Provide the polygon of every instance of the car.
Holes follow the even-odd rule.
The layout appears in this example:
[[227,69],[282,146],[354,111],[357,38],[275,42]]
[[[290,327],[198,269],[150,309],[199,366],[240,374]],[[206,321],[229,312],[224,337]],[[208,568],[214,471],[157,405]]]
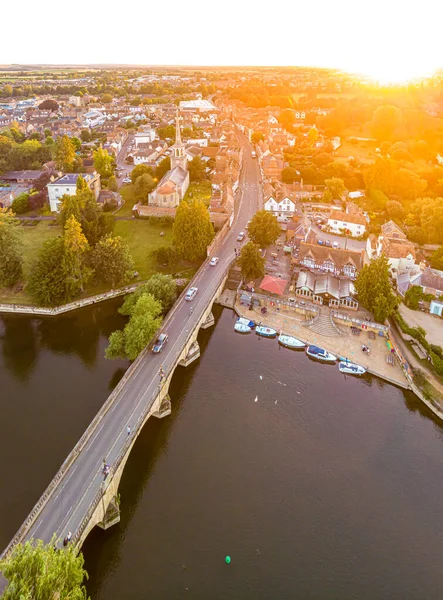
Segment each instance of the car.
[[131,183],[132,181],[129,177],[125,177],[122,181],[122,183]]
[[161,333],[157,338],[152,348],[152,352],[155,353],[160,353],[167,342],[168,340],[168,335],[164,333]]
[[241,231],[237,237],[237,241],[239,242],[243,241],[244,237],[245,239],[245,234],[242,230],[242,233]]
[[317,242],[319,245],[323,245],[324,244],[323,240],[319,239],[318,238]]
[[197,295],[198,289],[197,287],[190,287],[185,296],[185,300],[188,301],[192,301],[195,297]]
[[210,262],[210,266],[216,266],[219,261],[219,258],[217,257],[213,257]]
[[334,241],[332,245],[333,245],[334,248],[338,249],[339,247],[339,243],[335,241]]
[[330,241],[328,240],[327,240],[324,242],[327,247],[331,247],[332,245]]

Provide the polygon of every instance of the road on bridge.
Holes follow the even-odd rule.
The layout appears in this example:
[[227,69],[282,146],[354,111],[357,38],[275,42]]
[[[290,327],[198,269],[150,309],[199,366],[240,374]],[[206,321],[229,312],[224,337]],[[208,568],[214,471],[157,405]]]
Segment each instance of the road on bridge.
[[54,533],[61,538],[65,537],[68,531],[76,532],[98,492],[103,481],[102,469],[104,457],[111,466],[127,440],[127,425],[133,427],[148,405],[152,407],[158,392],[161,364],[166,373],[173,368],[191,330],[196,326],[221,282],[223,274],[234,257],[237,236],[256,211],[259,194],[259,171],[257,161],[252,158],[246,138],[239,134],[240,142],[244,149],[243,165],[240,201],[237,212],[238,216],[222,245],[216,252],[220,262],[213,268],[206,263],[200,270],[193,284],[198,287],[198,293],[192,304],[194,311],[190,313],[191,304],[181,299],[174,309],[174,314],[165,331],[169,336],[169,341],[161,354],[148,353],[140,362],[132,375],[117,396],[112,406],[104,416],[76,460],[70,466],[28,532],[25,539],[39,538],[48,543]]

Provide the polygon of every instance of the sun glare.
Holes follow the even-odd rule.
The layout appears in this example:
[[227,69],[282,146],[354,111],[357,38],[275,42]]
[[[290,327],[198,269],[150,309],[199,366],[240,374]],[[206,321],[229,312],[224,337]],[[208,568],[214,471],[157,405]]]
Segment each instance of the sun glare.
[[422,67],[420,69],[417,65],[403,64],[405,65],[398,64],[394,65],[387,62],[386,64],[379,64],[363,69],[359,69],[360,73],[370,79],[375,83],[383,85],[399,85],[423,79],[432,75],[434,70],[431,68],[427,69]]

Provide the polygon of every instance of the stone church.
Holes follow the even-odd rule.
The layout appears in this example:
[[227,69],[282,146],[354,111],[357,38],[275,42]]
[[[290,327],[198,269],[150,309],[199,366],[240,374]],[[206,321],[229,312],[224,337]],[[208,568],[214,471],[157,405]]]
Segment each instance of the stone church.
[[176,138],[175,143],[171,148],[172,152],[171,159],[171,169],[163,176],[156,189],[149,194],[148,201],[149,206],[155,206],[165,208],[176,208],[184,197],[189,185],[189,173],[187,167],[187,159],[185,151],[185,144],[182,142],[181,137],[178,111],[177,110],[176,121]]

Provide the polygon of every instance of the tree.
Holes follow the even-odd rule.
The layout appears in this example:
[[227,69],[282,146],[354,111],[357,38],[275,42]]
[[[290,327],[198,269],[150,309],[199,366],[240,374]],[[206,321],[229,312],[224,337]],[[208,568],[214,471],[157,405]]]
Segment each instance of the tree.
[[325,185],[332,195],[333,199],[341,200],[346,192],[346,187],[345,187],[343,179],[337,177],[333,177],[329,179],[325,179]]
[[420,285],[413,285],[406,291],[404,299],[406,305],[413,310],[418,310],[419,306],[419,301],[425,299],[427,295],[425,295]]
[[430,264],[432,268],[439,270],[443,270],[443,246],[439,248],[431,255],[430,260]]
[[275,242],[281,233],[281,228],[275,216],[273,216],[269,211],[261,210],[254,215],[249,225],[248,230],[250,239],[261,248],[269,246]]
[[87,600],[87,593],[83,582],[88,573],[83,569],[84,559],[82,554],[78,552],[75,546],[71,545],[61,550],[55,547],[56,541],[55,535],[49,544],[45,545],[42,540],[32,541],[17,545],[9,556],[0,562],[0,568],[8,581],[8,585],[2,597],[5,600],[31,599],[36,600]]
[[12,211],[5,209],[0,209],[0,287],[8,287],[14,284],[21,278],[23,261],[22,254],[22,249],[23,245],[20,236],[20,230],[18,230]]
[[157,300],[161,303],[164,314],[171,308],[175,301],[177,296],[177,286],[175,281],[171,275],[158,273],[151,276],[147,283],[142,287],[143,293],[147,293],[152,295]]
[[68,276],[67,283],[68,287],[71,291],[74,297],[79,291],[84,292],[84,283],[90,275],[90,272],[84,264],[84,255],[89,249],[89,245],[85,236],[82,231],[80,223],[71,215],[68,219],[65,226],[64,231],[65,262],[67,275]]
[[113,99],[113,98],[112,94],[108,93],[103,93],[101,96],[101,101],[105,104],[111,103]]
[[74,147],[75,152],[80,152],[82,144],[81,140],[77,137],[75,136],[71,138],[71,141]]
[[67,286],[67,275],[66,266],[64,258],[65,254],[65,250],[63,238],[57,237],[48,240],[44,243],[38,254],[38,256],[31,267],[27,288],[36,303],[45,306],[54,306],[62,304],[70,300],[72,296]]
[[118,190],[118,185],[117,180],[115,176],[111,176],[108,181],[108,186],[107,186],[110,191],[117,192]]
[[134,187],[135,197],[137,201],[143,204],[148,203],[148,196],[150,192],[152,192],[156,185],[154,180],[152,176],[146,173],[140,176],[136,179]]
[[297,181],[300,181],[300,174],[295,168],[289,167],[287,167],[282,170],[282,172],[281,176],[283,183],[291,184]]
[[188,164],[188,169],[191,182],[199,182],[205,178],[206,170],[204,163],[202,161],[200,156],[195,156]]
[[380,141],[392,141],[395,132],[401,123],[402,113],[397,107],[390,105],[384,105],[376,108],[374,112],[370,126],[371,126],[372,135]]
[[388,197],[380,190],[376,189],[370,189],[368,195],[370,200],[371,208],[374,210],[385,210],[388,201]]
[[443,198],[431,198],[421,198],[415,201],[411,207],[411,212],[417,216],[420,226],[426,234],[428,243],[432,243],[443,244]]
[[38,109],[41,110],[49,110],[52,112],[58,110],[59,104],[53,99],[46,99],[38,105]]
[[407,232],[408,237],[411,241],[420,245],[424,245],[426,242],[426,237],[427,239],[426,233],[423,228],[419,226],[414,225],[410,227],[408,227]]
[[71,141],[67,135],[63,135],[56,140],[55,147],[55,152],[54,156],[57,168],[63,171],[68,171],[72,169],[74,162],[76,156],[74,147]]
[[29,209],[29,194],[24,192],[17,197],[12,201],[11,207],[12,211],[16,214],[22,214],[26,213]]
[[81,131],[80,136],[81,140],[84,142],[90,142],[91,140],[91,135],[89,131],[90,130],[85,129]]
[[115,162],[113,158],[109,155],[107,151],[100,146],[97,150],[93,152],[93,162],[95,170],[99,173],[102,178],[107,178],[113,175],[114,171],[114,166]]
[[258,132],[253,132],[251,136],[251,142],[254,144],[256,144],[261,141],[265,139],[264,133],[256,131]]
[[314,125],[309,131],[307,135],[307,138],[311,145],[313,145],[316,143],[319,134],[317,129]]
[[254,242],[248,242],[242,249],[240,254],[239,263],[242,272],[243,280],[248,281],[264,276],[265,270],[265,258],[261,256],[259,248]]
[[355,282],[355,288],[357,292],[359,302],[368,310],[373,314],[376,321],[383,323],[392,313],[397,305],[397,300],[393,292],[389,279],[389,264],[387,259],[383,254],[380,257],[371,261],[369,265],[365,265],[359,274]]
[[92,253],[91,261],[92,265],[95,270],[95,275],[98,281],[111,285],[113,289],[129,281],[133,272],[134,266],[134,262],[130,254],[128,246],[123,241],[121,237],[106,236],[98,241]]
[[160,181],[163,176],[171,169],[171,166],[170,157],[165,157],[159,164],[156,169],[156,176],[159,181]]
[[66,194],[60,197],[58,222],[64,227],[66,223],[70,216],[74,216],[74,217],[78,222],[82,222],[82,216],[84,208],[84,203],[82,204],[77,194],[73,195]]
[[145,293],[140,296],[137,301],[130,309],[130,319],[123,331],[116,331],[112,333],[109,339],[109,344],[105,351],[105,355],[107,359],[124,358],[134,360],[146,346],[160,326],[162,321],[161,316],[162,308],[161,303],[149,294]]
[[405,212],[403,207],[401,203],[397,201],[388,201],[386,205],[386,211],[389,218],[398,221],[402,221],[405,216]]
[[179,261],[179,256],[177,251],[174,247],[164,245],[154,249],[151,254],[156,260],[158,264],[164,266],[175,267]]
[[154,177],[155,173],[154,169],[144,164],[140,164],[136,166],[135,166],[130,175],[133,184],[135,183],[138,178],[139,177],[145,174],[152,176],[150,177]]
[[178,252],[183,259],[195,262],[201,260],[206,255],[207,247],[214,236],[214,231],[210,219],[209,211],[203,202],[197,199],[191,200],[182,200],[177,209],[173,229],[173,240]]

